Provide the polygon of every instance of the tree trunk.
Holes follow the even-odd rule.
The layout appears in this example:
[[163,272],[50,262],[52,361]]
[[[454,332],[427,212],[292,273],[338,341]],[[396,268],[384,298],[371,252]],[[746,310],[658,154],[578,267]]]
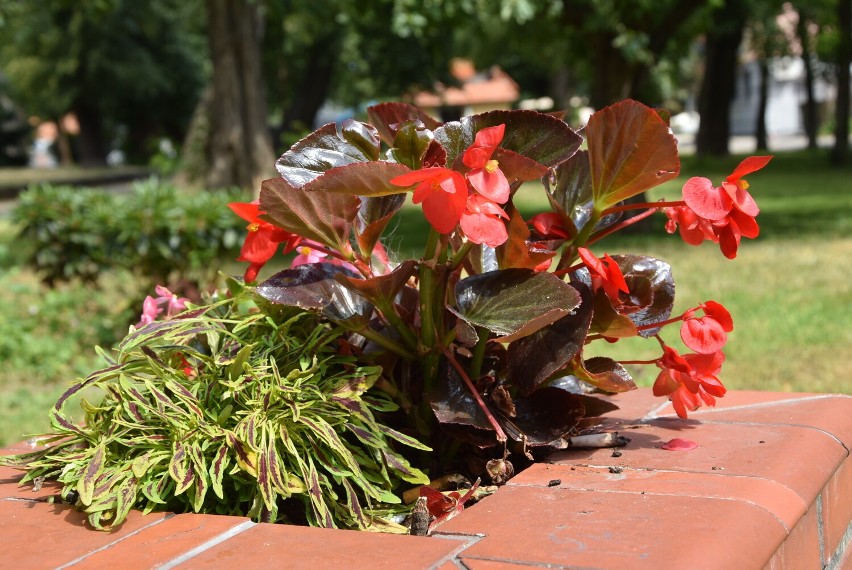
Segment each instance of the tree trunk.
[[632,75],[632,71],[621,50],[613,44],[615,37],[608,33],[600,33],[592,38],[590,56],[593,67],[590,94],[590,106],[596,110],[598,110],[628,97],[630,90],[629,79]]
[[307,58],[308,63],[303,76],[296,87],[292,89],[292,98],[280,124],[280,134],[284,135],[295,131],[312,130],[314,121],[318,111],[327,98],[330,90],[338,53],[337,43],[341,35],[335,26],[328,29],[331,33],[317,38],[312,45]]
[[97,167],[106,165],[107,145],[104,137],[102,116],[97,107],[87,100],[79,100],[73,105],[72,109],[78,121],[80,130],[77,140],[77,148],[79,155],[80,165],[88,167]]
[[814,75],[812,61],[812,52],[809,32],[807,28],[808,20],[807,14],[805,10],[797,7],[799,17],[797,25],[797,34],[799,37],[802,51],[801,55],[805,70],[805,85],[806,97],[804,113],[804,125],[808,140],[808,149],[817,149],[817,111],[814,93]]
[[755,131],[756,133],[756,146],[757,150],[768,150],[768,141],[766,123],[766,113],[768,101],[768,92],[770,76],[768,63],[765,58],[761,58],[758,63],[760,72],[760,76],[759,97]]
[[258,188],[261,180],[274,174],[274,156],[268,127],[264,84],[261,72],[260,41],[262,27],[261,4],[248,0],[207,0],[208,34],[213,67],[207,150],[209,165],[205,182],[208,188],[235,186]]
[[852,0],[838,0],[837,11],[841,41],[838,46],[837,69],[837,93],[835,117],[835,142],[831,154],[832,164],[841,165],[849,163],[850,85],[850,65],[852,65]]
[[710,31],[707,35],[705,50],[705,70],[698,102],[698,111],[700,115],[700,122],[696,140],[696,153],[704,156],[708,155],[723,156],[729,154],[730,118],[731,102],[735,94],[738,49],[742,38],[745,21],[744,9],[740,0],[728,0],[723,7],[714,12]]

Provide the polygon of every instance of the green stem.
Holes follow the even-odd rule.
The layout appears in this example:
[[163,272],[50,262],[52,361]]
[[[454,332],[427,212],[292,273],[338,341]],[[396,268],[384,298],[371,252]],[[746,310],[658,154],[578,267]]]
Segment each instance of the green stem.
[[434,269],[425,261],[430,260],[434,263],[440,235],[436,230],[431,229],[424,252],[424,257],[419,266],[420,306],[420,320],[421,324],[420,339],[421,343],[418,347],[418,352],[423,355],[422,361],[425,391],[431,390],[438,375],[439,355],[436,345],[436,293],[435,274]]
[[376,305],[379,311],[393,328],[397,331],[409,349],[417,351],[417,340],[414,334],[408,325],[400,318],[395,309],[392,302]]
[[601,212],[595,208],[592,211],[589,219],[573,242],[574,246],[583,247],[594,230],[597,223],[601,218]]
[[412,352],[392,339],[387,337],[376,331],[367,327],[366,328],[353,330],[357,333],[380,346],[408,360],[416,360],[416,355]]
[[481,374],[483,361],[487,346],[489,335],[489,331],[483,327],[477,327],[478,341],[474,349],[470,366],[470,374],[471,378],[479,378]]
[[451,261],[449,269],[451,272],[455,270],[463,263],[471,249],[476,245],[470,241],[465,242],[460,249],[456,252]]

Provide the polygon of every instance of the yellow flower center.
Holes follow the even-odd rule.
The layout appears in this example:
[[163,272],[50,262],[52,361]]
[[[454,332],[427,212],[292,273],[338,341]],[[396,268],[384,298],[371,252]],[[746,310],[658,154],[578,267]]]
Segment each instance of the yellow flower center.
[[254,232],[259,230],[261,224],[257,223],[252,223],[247,226],[247,230],[250,232]]
[[740,187],[742,190],[746,190],[749,188],[749,184],[746,180],[742,180],[742,178],[739,182]]
[[493,174],[499,167],[499,161],[493,159],[486,162],[485,169],[489,174]]

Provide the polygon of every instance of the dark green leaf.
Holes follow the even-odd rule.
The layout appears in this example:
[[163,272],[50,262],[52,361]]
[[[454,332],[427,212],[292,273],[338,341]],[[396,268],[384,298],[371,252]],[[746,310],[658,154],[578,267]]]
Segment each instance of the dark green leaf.
[[[651,257],[631,254],[629,255],[612,255],[613,259],[617,262],[631,291],[629,298],[637,310],[631,312],[627,315],[637,327],[641,327],[663,322],[670,318],[674,303],[675,295],[675,286],[670,264],[662,260]],[[646,338],[653,336],[660,331],[660,326],[639,330],[639,334]],[[644,295],[637,295],[640,291],[640,282],[645,287],[641,287]]]
[[500,147],[517,153],[546,167],[553,167],[570,158],[579,147],[583,140],[567,124],[551,116],[533,111],[517,110],[515,111],[495,111],[463,118],[459,121],[447,123],[434,131],[435,138],[447,150],[447,165],[453,165],[474,141],[476,133],[483,128],[505,124],[506,128]]
[[572,313],[528,336],[511,343],[508,348],[507,359],[511,382],[524,394],[529,394],[558,371],[565,368],[581,350],[589,330],[593,312],[593,296],[589,288],[583,284],[579,283],[573,285],[579,292],[581,299],[579,307]]
[[405,203],[407,194],[395,194],[393,195],[361,198],[361,204],[356,221],[356,235],[360,252],[365,258],[369,258],[386,227],[393,217],[402,207]]
[[487,417],[455,370],[449,366],[446,362],[442,362],[439,380],[431,393],[427,394],[427,398],[435,416],[442,428],[459,438],[482,447],[488,447],[497,444],[496,434]]
[[578,291],[554,275],[546,272],[540,273],[523,269],[505,269],[472,276],[459,281],[456,287],[457,309],[450,309],[458,316],[474,326],[481,326],[498,335],[498,341],[509,342],[531,334],[570,313],[581,303]]
[[411,171],[406,165],[383,161],[356,163],[330,169],[301,188],[305,192],[322,192],[350,194],[373,197],[400,194],[407,192],[407,188],[398,186],[390,183],[391,179]]
[[441,123],[437,121],[420,109],[409,104],[398,102],[388,102],[368,107],[367,111],[370,122],[376,127],[383,141],[390,146],[393,146],[398,126],[409,121],[421,121],[428,130],[434,131]]
[[629,374],[621,364],[609,358],[603,357],[596,357],[583,361],[580,355],[573,360],[571,374],[600,389],[609,392],[623,392],[636,389],[636,386]]
[[316,263],[303,265],[280,272],[258,285],[256,292],[263,298],[272,303],[298,307],[303,309],[321,312],[324,316],[335,322],[346,323],[356,328],[365,324],[372,310],[372,305],[361,295],[352,291],[336,280],[336,275],[340,274],[355,278],[358,275],[343,267],[326,263]]
[[349,247],[349,237],[352,225],[360,206],[360,199],[353,194],[322,192],[308,192],[290,185],[282,179],[269,179],[262,183],[260,195],[260,206],[266,213],[263,218],[292,233],[314,240],[339,251],[347,251]]
[[412,260],[406,260],[395,268],[391,273],[367,279],[360,278],[341,273],[335,274],[335,279],[346,287],[355,291],[370,302],[379,305],[385,305],[393,302],[393,300],[408,281],[417,271],[417,263]]
[[392,149],[388,152],[393,160],[414,170],[421,168],[423,159],[434,137],[431,130],[426,129],[422,122],[408,121],[398,126]]
[[519,442],[523,439],[516,434],[513,428],[517,428],[524,437],[523,441],[530,447],[552,447],[557,448],[566,446],[562,440],[584,416],[584,409],[582,397],[551,387],[543,387],[524,397],[515,398],[516,416],[506,421],[506,434]]
[[601,211],[677,176],[680,169],[676,141],[666,124],[654,110],[635,101],[627,100],[605,108],[592,115],[585,129],[589,154],[591,181],[596,210]]
[[329,169],[352,163],[377,160],[380,152],[380,143],[377,131],[371,126],[353,120],[340,124],[327,124],[296,143],[277,160],[276,168],[283,179],[292,187],[299,188]]

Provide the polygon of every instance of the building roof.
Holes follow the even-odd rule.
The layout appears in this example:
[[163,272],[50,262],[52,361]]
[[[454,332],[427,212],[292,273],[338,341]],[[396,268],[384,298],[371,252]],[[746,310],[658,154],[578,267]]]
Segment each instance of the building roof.
[[460,87],[447,87],[441,83],[436,84],[433,92],[419,92],[414,94],[413,102],[416,106],[424,108],[433,108],[443,106],[459,106],[513,103],[519,99],[520,93],[518,85],[498,66],[493,66],[487,71],[476,73],[470,73],[473,68],[469,61],[462,60],[453,62],[453,74],[462,82]]

